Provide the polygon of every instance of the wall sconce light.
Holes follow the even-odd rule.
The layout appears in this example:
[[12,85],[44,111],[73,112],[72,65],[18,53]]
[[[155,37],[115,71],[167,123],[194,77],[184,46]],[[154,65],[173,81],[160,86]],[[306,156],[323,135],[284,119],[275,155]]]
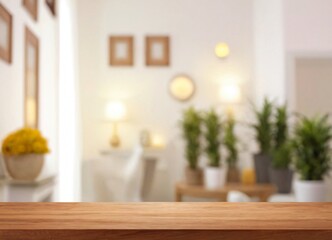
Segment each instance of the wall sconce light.
[[219,92],[221,100],[222,103],[226,104],[227,108],[227,114],[228,118],[233,118],[234,114],[233,105],[236,104],[241,103],[242,99],[242,92],[240,86],[235,82],[227,82],[229,83],[224,83],[220,88],[220,92]]
[[171,81],[169,85],[169,90],[172,96],[176,99],[180,101],[187,101],[194,95],[195,91],[195,85],[193,81],[189,76],[183,75],[179,75],[174,78]]
[[118,126],[117,126],[120,121],[124,120],[127,114],[127,110],[126,107],[123,102],[116,101],[108,103],[105,113],[106,114],[106,118],[112,122],[112,134],[111,138],[110,143],[112,147],[119,147],[121,143],[120,136],[119,138],[118,131]]
[[240,103],[242,99],[242,95],[241,90],[239,85],[235,83],[224,83],[220,88],[220,93],[219,91],[220,97],[222,102],[226,104],[233,104]]
[[215,53],[218,58],[227,58],[225,57],[229,56],[230,52],[229,46],[225,43],[218,43],[215,48]]

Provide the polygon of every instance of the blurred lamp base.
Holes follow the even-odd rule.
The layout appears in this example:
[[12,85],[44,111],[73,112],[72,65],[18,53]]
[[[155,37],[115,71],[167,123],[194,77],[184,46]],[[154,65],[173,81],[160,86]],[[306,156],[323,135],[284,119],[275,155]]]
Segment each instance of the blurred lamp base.
[[115,148],[119,147],[121,143],[120,138],[118,134],[117,125],[117,123],[113,123],[113,127],[112,136],[110,141],[110,145],[114,148]]

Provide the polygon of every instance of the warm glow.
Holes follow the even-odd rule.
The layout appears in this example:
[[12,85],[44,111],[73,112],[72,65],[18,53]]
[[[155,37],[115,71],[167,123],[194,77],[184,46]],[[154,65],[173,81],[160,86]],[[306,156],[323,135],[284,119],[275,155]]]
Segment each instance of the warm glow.
[[191,79],[185,76],[179,76],[175,78],[174,78],[171,83],[170,86],[170,91],[173,96],[177,99],[178,99],[182,101],[188,100],[193,94],[195,90],[195,87]]
[[221,43],[217,44],[217,45],[215,49],[215,53],[219,58],[223,58],[227,57],[230,53],[230,51],[229,46],[225,43]]
[[106,110],[106,116],[108,120],[114,121],[118,121],[123,120],[126,116],[127,112],[126,107],[124,104],[124,103],[117,101],[113,102],[111,102],[107,105]]
[[153,134],[151,143],[152,147],[159,148],[164,148],[165,146],[165,140],[162,136],[158,135],[154,135]]
[[26,126],[28,127],[32,127],[32,128],[36,127],[37,119],[36,120],[37,114],[37,108],[35,99],[31,98],[28,98],[26,102]]
[[222,102],[225,103],[234,104],[232,103],[237,103],[241,102],[241,90],[239,85],[235,83],[226,83],[228,84],[223,84],[220,89],[220,97]]

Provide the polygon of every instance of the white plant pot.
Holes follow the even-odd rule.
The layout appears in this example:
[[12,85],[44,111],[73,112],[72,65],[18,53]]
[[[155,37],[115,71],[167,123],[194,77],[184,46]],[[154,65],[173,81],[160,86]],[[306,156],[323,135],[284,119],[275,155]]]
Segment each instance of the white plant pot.
[[325,181],[307,181],[297,180],[295,183],[295,192],[296,200],[299,202],[322,202],[326,201],[326,186],[324,182]]
[[210,167],[206,167],[204,173],[204,184],[206,189],[211,190],[215,190],[221,188],[225,185],[226,179],[226,169],[224,168]]

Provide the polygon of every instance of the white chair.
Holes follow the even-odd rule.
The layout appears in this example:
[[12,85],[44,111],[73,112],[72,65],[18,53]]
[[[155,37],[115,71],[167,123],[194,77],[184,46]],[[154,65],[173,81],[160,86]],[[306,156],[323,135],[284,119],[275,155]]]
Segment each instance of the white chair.
[[136,147],[133,152],[133,153],[128,159],[118,158],[109,159],[105,158],[99,160],[95,162],[94,169],[94,187],[97,194],[97,199],[104,199],[109,201],[120,202],[138,202],[142,201],[143,169],[143,151],[142,147]]

